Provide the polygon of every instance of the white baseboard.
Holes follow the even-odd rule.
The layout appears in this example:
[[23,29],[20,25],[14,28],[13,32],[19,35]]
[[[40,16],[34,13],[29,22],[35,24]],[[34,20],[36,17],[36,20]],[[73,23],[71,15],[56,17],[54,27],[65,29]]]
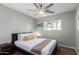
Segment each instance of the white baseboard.
[[76,48],[77,53],[79,56],[79,49]]
[[61,46],[69,48],[75,49],[75,50],[77,54],[78,55],[79,55],[78,50],[74,47],[64,45],[60,44],[57,45],[60,46]]

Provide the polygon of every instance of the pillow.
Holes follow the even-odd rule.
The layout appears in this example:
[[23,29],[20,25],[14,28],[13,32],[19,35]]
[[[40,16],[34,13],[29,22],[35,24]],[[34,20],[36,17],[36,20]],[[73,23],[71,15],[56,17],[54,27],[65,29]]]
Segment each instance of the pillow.
[[22,38],[21,34],[18,34],[18,40],[22,40]]
[[20,33],[22,34],[18,34],[18,40],[22,41],[24,37],[25,36],[32,35],[32,33],[28,33],[24,34]]
[[27,35],[29,36],[24,36],[23,40],[26,41],[34,39],[34,36],[32,35]]
[[25,36],[27,36],[32,35],[33,39],[38,37],[37,36],[35,33],[27,33],[25,34],[18,34],[18,40],[23,41]]
[[34,38],[38,38],[39,37],[35,34],[33,34]]

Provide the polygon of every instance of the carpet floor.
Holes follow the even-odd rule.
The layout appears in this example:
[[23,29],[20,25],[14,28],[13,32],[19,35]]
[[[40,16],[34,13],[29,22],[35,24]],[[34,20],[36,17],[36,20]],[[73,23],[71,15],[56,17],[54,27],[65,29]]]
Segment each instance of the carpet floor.
[[[75,49],[68,48],[60,46],[57,47],[56,55],[77,55],[76,51],[75,50]],[[18,50],[16,50],[15,53],[11,54],[14,55],[25,55],[25,54]]]
[[77,51],[76,53],[75,49],[65,47],[59,46],[58,45],[56,55],[77,55]]

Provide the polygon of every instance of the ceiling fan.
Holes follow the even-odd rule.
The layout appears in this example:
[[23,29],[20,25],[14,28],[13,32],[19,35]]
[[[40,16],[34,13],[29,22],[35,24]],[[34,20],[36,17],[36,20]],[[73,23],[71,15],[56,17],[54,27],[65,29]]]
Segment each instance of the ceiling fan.
[[49,7],[53,6],[53,3],[51,3],[48,5],[44,6],[44,4],[40,3],[33,3],[34,5],[37,9],[36,10],[32,9],[26,9],[29,11],[38,12],[34,15],[40,14],[44,16],[45,16],[45,13],[54,13],[54,11],[49,10]]

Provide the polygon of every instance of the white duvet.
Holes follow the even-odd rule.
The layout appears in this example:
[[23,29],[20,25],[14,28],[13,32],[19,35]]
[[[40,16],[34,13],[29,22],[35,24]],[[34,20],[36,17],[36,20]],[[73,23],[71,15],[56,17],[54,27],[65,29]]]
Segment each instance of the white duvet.
[[[37,53],[31,52],[31,49],[36,45],[40,43],[45,40],[47,39],[43,38],[35,38],[35,39],[27,41],[23,41],[19,40],[15,41],[15,44],[16,46],[21,48],[25,50],[34,54],[38,54]],[[56,45],[56,40],[53,40],[41,50],[41,54],[44,55],[46,55],[51,54],[54,49]]]

